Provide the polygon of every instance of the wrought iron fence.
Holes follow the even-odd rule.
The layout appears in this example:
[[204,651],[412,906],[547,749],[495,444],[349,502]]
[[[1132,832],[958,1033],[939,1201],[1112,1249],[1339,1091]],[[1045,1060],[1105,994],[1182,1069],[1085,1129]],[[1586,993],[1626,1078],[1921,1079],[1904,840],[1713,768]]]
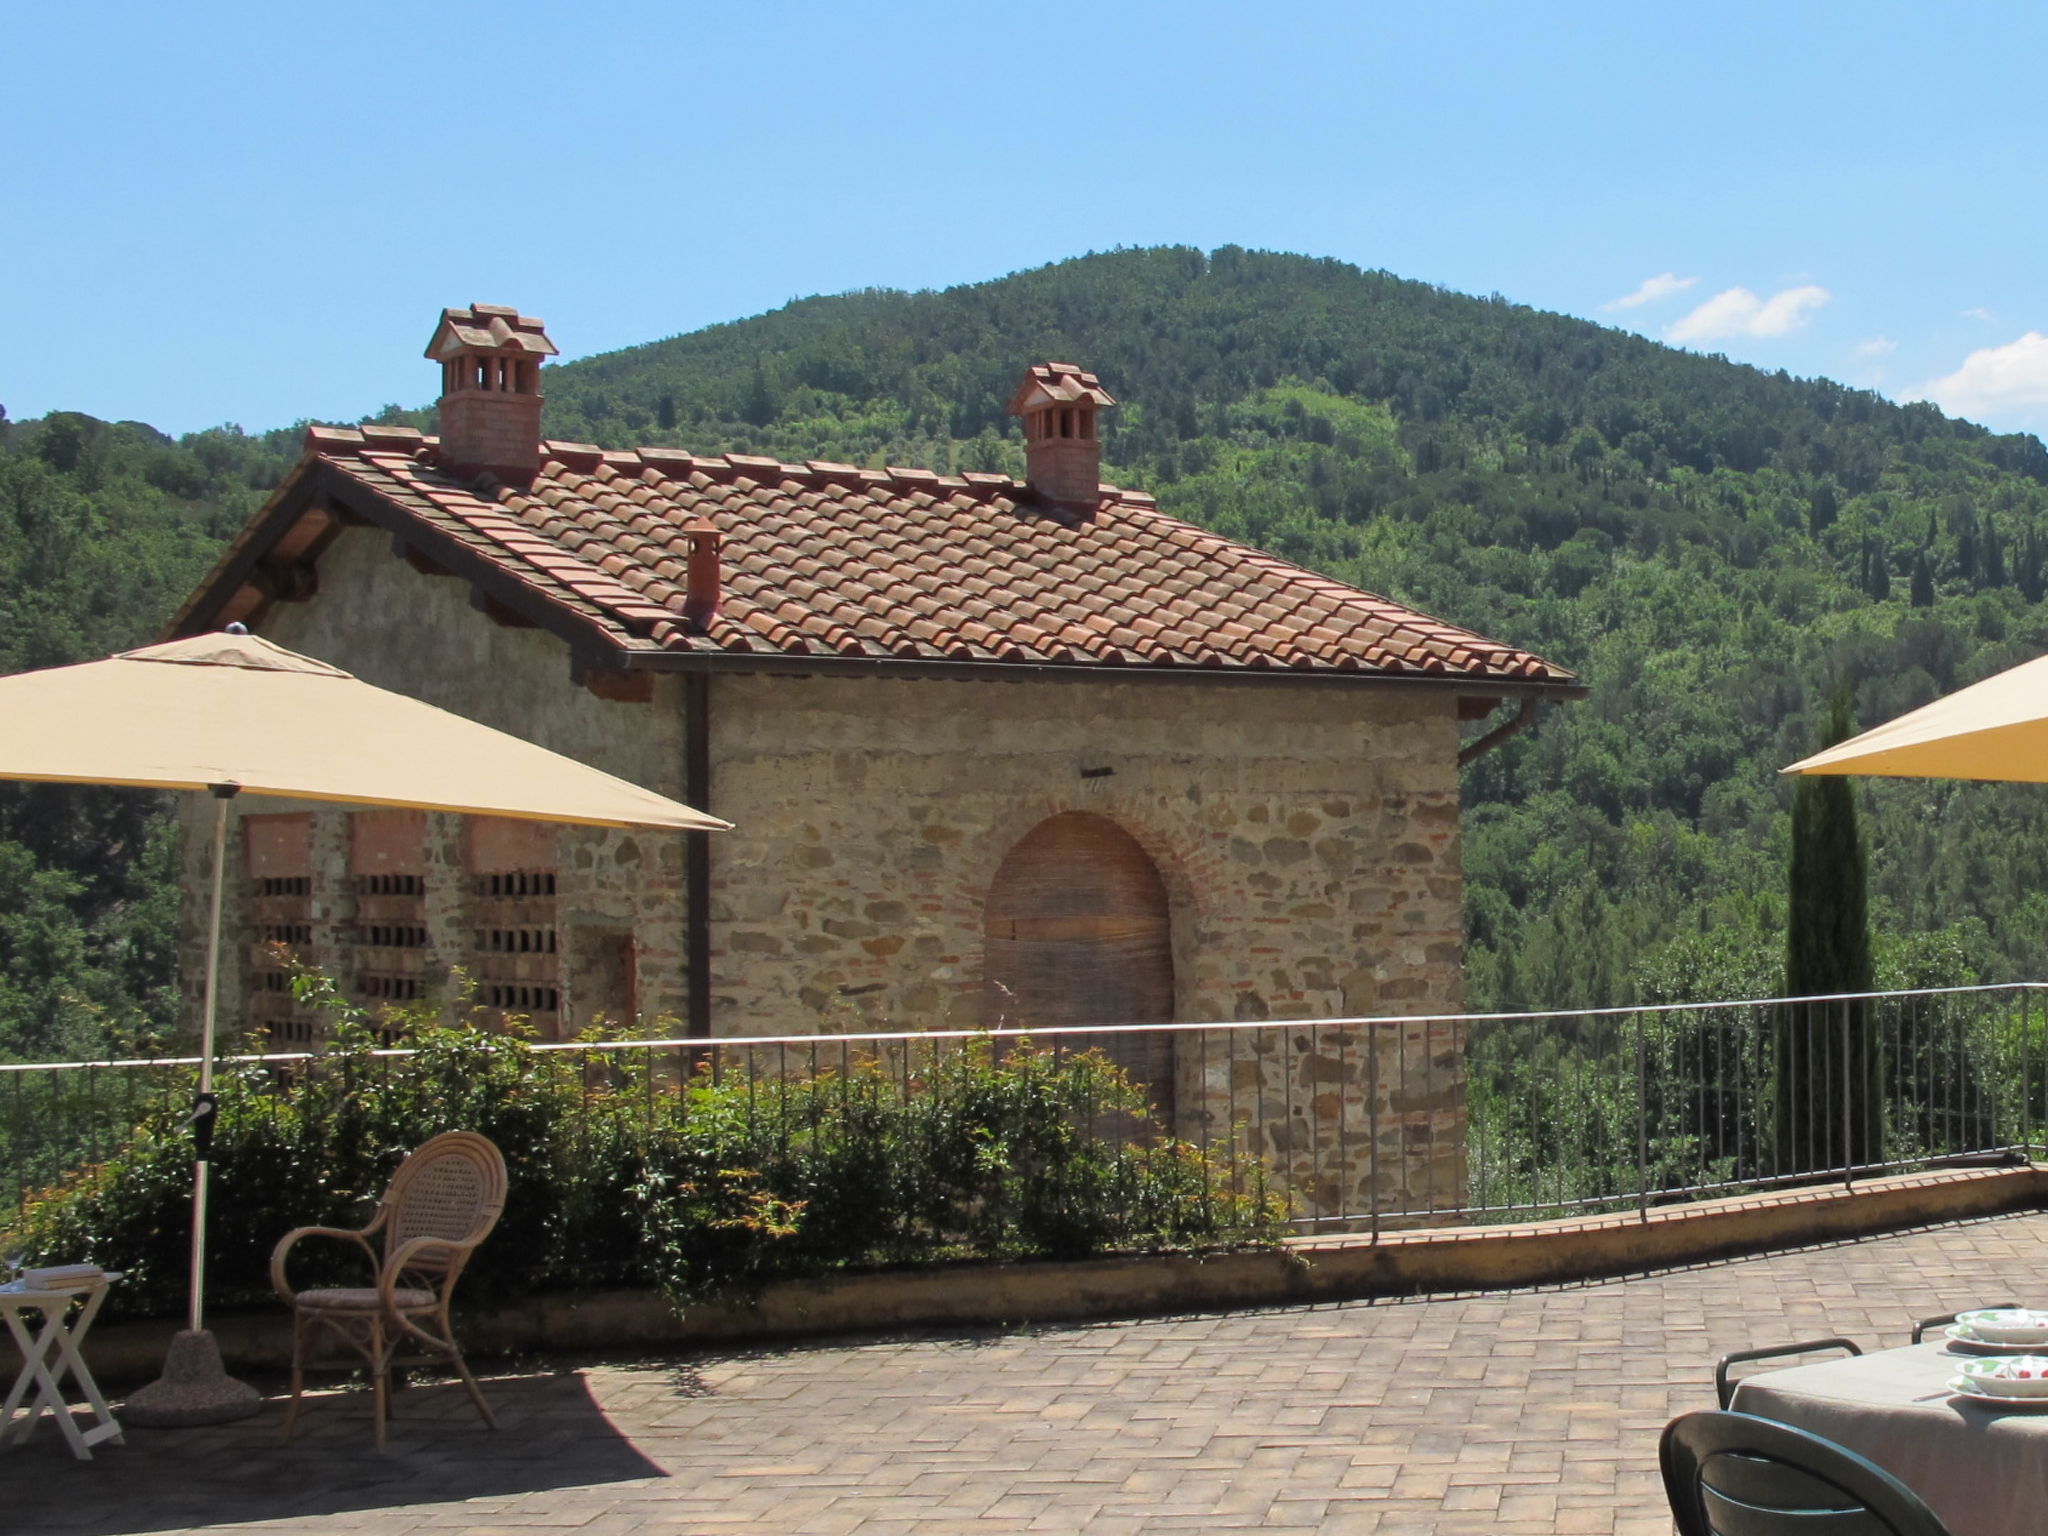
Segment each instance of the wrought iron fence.
[[1469,1193],[1460,1218],[1494,1220],[1661,1202],[1957,1162],[2018,1159],[2043,1143],[2048,1038],[2038,983],[1999,986],[1562,1013],[1474,1021],[1467,1056]]
[[[772,1119],[796,1083],[881,1078],[905,1099],[926,1091],[947,1055],[986,1039],[1007,1050],[1024,1040],[1061,1054],[1102,1048],[1124,1057],[1136,1032],[1166,1035],[1171,1067],[1148,1085],[1154,1117],[1102,1114],[1089,1128],[1107,1139],[1140,1143],[1169,1134],[1232,1156],[1284,1194],[1301,1230],[1367,1230],[1445,1222],[1495,1222],[1583,1211],[1610,1210],[1959,1161],[2025,1157],[2043,1144],[2048,1114],[2048,1012],[2029,983],[1974,988],[1511,1015],[1459,1015],[1051,1030],[580,1042],[532,1045],[532,1070],[573,1085],[615,1119],[623,1096],[641,1095],[649,1124],[685,1103],[680,1088],[701,1076],[742,1085],[748,1111]],[[197,1061],[185,1059],[0,1065],[0,1213],[79,1168],[114,1156],[139,1123],[189,1102]],[[323,1060],[316,1051],[230,1058],[282,1103]]]

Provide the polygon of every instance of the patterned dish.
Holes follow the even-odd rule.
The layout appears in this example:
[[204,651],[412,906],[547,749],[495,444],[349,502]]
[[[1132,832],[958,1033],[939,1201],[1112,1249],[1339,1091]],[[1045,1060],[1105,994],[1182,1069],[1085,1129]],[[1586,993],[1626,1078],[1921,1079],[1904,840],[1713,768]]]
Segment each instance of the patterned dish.
[[2032,1355],[1968,1361],[1961,1366],[1959,1379],[1968,1382],[1973,1393],[1999,1397],[2027,1399],[2048,1398],[2048,1357]]
[[1958,1314],[1956,1325],[1968,1329],[1979,1342],[1998,1344],[2048,1345],[2048,1312],[2017,1308],[1972,1310]]
[[2048,1409],[2048,1397],[2019,1397],[1996,1394],[1980,1390],[1966,1377],[1957,1377],[1948,1382],[1948,1390],[1954,1396],[1974,1403],[2007,1411]]
[[2042,1345],[2030,1343],[1999,1343],[1980,1338],[1966,1325],[1958,1323],[1944,1329],[1943,1334],[1953,1348],[1964,1352],[1989,1355],[2014,1356],[2033,1354],[2042,1350]]

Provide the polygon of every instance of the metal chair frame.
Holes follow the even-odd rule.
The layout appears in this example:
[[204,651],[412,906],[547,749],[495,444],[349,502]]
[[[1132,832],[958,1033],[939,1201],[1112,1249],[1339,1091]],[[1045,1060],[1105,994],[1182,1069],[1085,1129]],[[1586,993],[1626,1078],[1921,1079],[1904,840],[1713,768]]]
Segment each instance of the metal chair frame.
[[1813,1340],[1733,1352],[1720,1358],[1715,1367],[1715,1382],[1718,1405],[1723,1411],[1728,1409],[1738,1382],[1732,1381],[1729,1375],[1730,1367],[1741,1363],[1784,1357],[1830,1349],[1841,1349],[1855,1357],[1864,1353],[1859,1345],[1844,1336]]
[[1913,1327],[1911,1338],[1913,1345],[1921,1343],[1927,1330],[1938,1327],[1945,1327],[1956,1323],[1962,1311],[1987,1310],[2019,1310],[2020,1303],[2008,1301],[1971,1306],[1946,1314],[1919,1320]]
[[1746,1414],[1702,1410],[1676,1418],[1664,1429],[1659,1448],[1660,1467],[1678,1536],[1951,1536],[1946,1527],[1911,1489],[1869,1460],[1810,1432]]
[[[452,1366],[486,1424],[494,1430],[498,1423],[455,1342],[450,1312],[453,1289],[469,1257],[495,1225],[504,1207],[507,1183],[504,1160],[493,1142],[473,1132],[449,1132],[431,1138],[401,1163],[369,1224],[359,1230],[306,1226],[286,1234],[272,1254],[273,1286],[294,1312],[291,1397],[283,1432],[288,1442],[295,1429],[309,1356],[317,1343],[339,1340],[365,1361],[372,1378],[374,1438],[380,1451],[385,1444],[393,1368],[416,1359],[438,1359]],[[375,1276],[374,1287],[292,1290],[286,1268],[289,1251],[306,1237],[354,1243],[369,1261]],[[418,1345],[424,1354],[401,1359],[397,1351],[407,1345]],[[381,1234],[382,1258],[369,1239]]]

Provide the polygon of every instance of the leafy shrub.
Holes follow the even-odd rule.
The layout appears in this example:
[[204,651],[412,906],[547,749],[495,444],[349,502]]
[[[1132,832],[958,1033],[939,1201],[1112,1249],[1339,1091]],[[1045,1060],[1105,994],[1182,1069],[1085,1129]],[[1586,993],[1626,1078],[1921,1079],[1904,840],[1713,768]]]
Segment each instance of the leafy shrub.
[[[920,1060],[852,1060],[838,1069],[796,1074],[701,1060],[669,1075],[634,1050],[539,1051],[517,1035],[443,1023],[424,1013],[371,1022],[315,983],[338,1012],[329,1046],[311,1062],[227,1064],[215,1079],[220,1102],[212,1176],[208,1302],[225,1307],[266,1302],[270,1248],[295,1225],[360,1225],[407,1150],[444,1129],[475,1129],[499,1145],[511,1176],[505,1217],[463,1280],[472,1302],[549,1291],[658,1285],[679,1305],[711,1296],[745,1295],[771,1280],[854,1268],[1269,1244],[1282,1232],[1281,1208],[1255,1169],[1157,1133],[1138,1090],[1097,1053],[1066,1054],[1022,1043],[1000,1052],[987,1038],[919,1047]],[[186,1299],[192,1147],[176,1095],[134,1124],[116,1153],[31,1200],[20,1223],[25,1246],[47,1261],[89,1258],[128,1274],[117,1301],[128,1315],[175,1315]],[[340,1279],[349,1255],[295,1252],[293,1274],[305,1284]]]

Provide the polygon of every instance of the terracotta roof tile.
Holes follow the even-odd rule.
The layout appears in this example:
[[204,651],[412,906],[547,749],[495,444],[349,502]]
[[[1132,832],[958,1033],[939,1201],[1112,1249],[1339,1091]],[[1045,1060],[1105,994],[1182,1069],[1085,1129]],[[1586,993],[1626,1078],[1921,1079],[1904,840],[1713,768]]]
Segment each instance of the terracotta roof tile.
[[1018,415],[1039,405],[1050,403],[1070,404],[1086,401],[1103,408],[1117,403],[1101,386],[1096,376],[1069,363],[1051,362],[1032,367],[1011,397],[1007,408],[1010,414]]
[[425,355],[437,359],[451,354],[458,347],[522,352],[536,356],[556,355],[557,350],[545,334],[542,320],[520,315],[517,310],[506,306],[474,304],[468,308],[445,309]]
[[[530,490],[459,481],[435,466],[434,441],[403,428],[312,428],[307,448],[393,505],[455,537],[538,592],[635,649],[860,656],[921,661],[1428,676],[1482,685],[1490,680],[1573,684],[1573,677],[1539,659],[1159,513],[1150,497],[1106,488],[1092,515],[1052,517],[1034,510],[1027,491],[1005,476],[912,468],[876,470],[822,460],[793,465],[755,455],[694,456],[678,449],[604,450],[592,444],[550,441]],[[723,604],[703,634],[681,624],[690,523],[708,523],[722,534]],[[1053,364],[1035,387],[1081,397],[1100,386],[1079,370]]]

